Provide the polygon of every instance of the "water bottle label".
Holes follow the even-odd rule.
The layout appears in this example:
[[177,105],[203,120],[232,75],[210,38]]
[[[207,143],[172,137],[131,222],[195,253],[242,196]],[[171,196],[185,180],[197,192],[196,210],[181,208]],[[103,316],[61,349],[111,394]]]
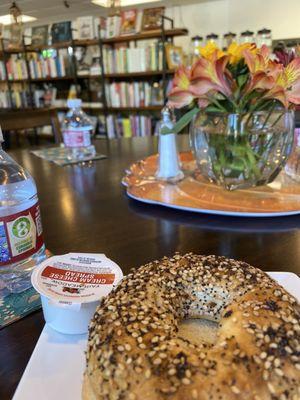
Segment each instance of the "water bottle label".
[[0,218],[0,266],[21,261],[29,257],[39,251],[43,244],[42,229],[40,210],[38,202],[31,207],[15,214]]
[[81,128],[77,130],[75,129],[65,130],[63,133],[63,137],[64,143],[66,147],[86,147],[91,145],[91,127],[87,127],[85,128]]

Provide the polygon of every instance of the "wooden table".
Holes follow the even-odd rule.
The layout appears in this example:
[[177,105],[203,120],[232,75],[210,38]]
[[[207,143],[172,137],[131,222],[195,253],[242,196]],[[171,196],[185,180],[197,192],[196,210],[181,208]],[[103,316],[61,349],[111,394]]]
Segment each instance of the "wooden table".
[[[102,252],[117,262],[126,274],[131,267],[137,267],[143,263],[176,252],[184,253],[192,251],[201,254],[216,254],[243,260],[263,269],[273,271],[278,270],[300,272],[300,216],[268,219],[233,218],[183,212],[157,206],[146,205],[127,198],[124,188],[120,184],[124,169],[134,161],[156,152],[158,142],[152,138],[137,138],[132,140],[128,139],[96,142],[98,151],[109,155],[108,159],[94,162],[90,167],[71,166],[59,167],[31,155],[28,150],[11,152],[14,158],[32,173],[37,183],[41,207],[46,245],[55,255],[70,252]],[[42,313],[38,312],[0,331],[0,400],[10,399],[20,379],[44,324]],[[182,151],[188,149],[188,137],[180,137],[180,144]]]

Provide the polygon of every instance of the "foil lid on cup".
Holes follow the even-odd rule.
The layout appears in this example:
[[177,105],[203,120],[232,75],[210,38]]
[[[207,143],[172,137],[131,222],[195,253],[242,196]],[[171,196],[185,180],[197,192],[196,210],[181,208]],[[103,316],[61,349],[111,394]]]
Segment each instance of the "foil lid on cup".
[[107,295],[119,282],[123,278],[123,273],[119,266],[103,254],[70,253],[65,255],[51,257],[44,261],[33,271],[31,279],[33,287],[42,295],[47,297],[51,302],[62,305],[73,305],[99,301],[102,297]]

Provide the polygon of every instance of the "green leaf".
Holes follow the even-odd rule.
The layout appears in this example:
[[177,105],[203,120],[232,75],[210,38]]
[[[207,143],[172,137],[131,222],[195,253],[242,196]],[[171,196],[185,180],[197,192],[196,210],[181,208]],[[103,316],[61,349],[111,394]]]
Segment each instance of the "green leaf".
[[220,108],[217,107],[213,105],[210,105],[206,107],[205,110],[207,112],[219,112],[220,114]]
[[189,111],[181,117],[179,121],[176,123],[172,129],[169,129],[165,127],[163,128],[162,129],[160,133],[162,134],[166,134],[175,133],[177,134],[190,123],[194,116],[198,114],[199,110],[200,111],[198,107],[195,107]]
[[247,81],[248,79],[248,75],[246,74],[242,74],[244,75],[239,75],[237,78],[237,82],[239,87],[241,88]]

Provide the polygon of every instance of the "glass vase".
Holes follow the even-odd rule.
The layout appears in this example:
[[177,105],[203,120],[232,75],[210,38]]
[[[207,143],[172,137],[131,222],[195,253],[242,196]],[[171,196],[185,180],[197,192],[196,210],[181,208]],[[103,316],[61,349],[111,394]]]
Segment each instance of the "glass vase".
[[246,114],[212,113],[200,112],[193,120],[190,127],[190,135],[191,145],[200,173],[210,181],[222,186],[228,190],[232,190],[262,185],[272,182],[283,168],[291,152],[294,133],[294,113],[290,111],[282,111],[266,112],[262,111]]
[[300,183],[300,130],[298,127],[295,131],[294,145],[293,150],[291,156],[290,156],[287,164],[285,167],[285,171],[287,175],[288,175],[294,180]]

